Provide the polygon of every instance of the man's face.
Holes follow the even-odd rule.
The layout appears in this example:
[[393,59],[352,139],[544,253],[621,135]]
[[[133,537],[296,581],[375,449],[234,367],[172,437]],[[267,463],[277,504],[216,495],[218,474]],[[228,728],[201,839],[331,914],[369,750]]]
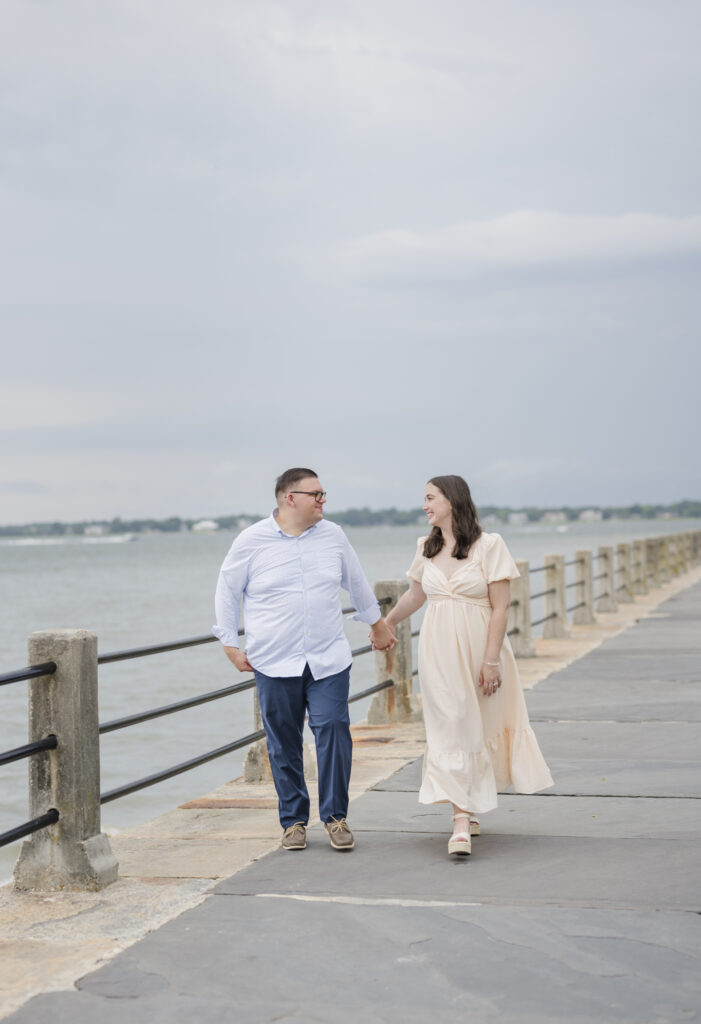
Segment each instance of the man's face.
[[323,518],[323,507],[327,498],[321,496],[323,492],[323,488],[318,478],[314,477],[309,477],[296,482],[288,493],[293,496],[295,508],[302,522],[310,526],[319,521]]

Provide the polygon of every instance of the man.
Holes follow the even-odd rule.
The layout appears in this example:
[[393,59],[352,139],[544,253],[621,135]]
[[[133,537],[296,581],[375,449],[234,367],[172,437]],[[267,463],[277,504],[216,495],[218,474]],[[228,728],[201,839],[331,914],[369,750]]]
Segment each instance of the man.
[[[352,850],[355,840],[346,820],[352,751],[348,706],[351,651],[344,633],[339,589],[347,589],[357,611],[356,618],[369,624],[372,643],[382,651],[393,646],[396,638],[381,618],[380,609],[353,549],[341,528],[323,519],[326,495],[314,470],[296,467],[283,473],[276,482],[277,509],[269,517],[244,530],[235,540],[221,568],[215,599],[217,623],[213,630],[233,664],[241,672],[254,671],[283,832],[282,845],[285,850],[304,850],[309,816],[309,797],[303,773],[303,730],[306,711],[316,742],[320,815],[334,850]],[[246,649],[240,650],[238,636],[240,602],[243,597]]]

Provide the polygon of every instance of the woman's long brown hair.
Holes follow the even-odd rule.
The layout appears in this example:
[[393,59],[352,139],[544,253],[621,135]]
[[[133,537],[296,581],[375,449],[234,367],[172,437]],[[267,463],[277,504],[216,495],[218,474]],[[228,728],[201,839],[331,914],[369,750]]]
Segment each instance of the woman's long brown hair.
[[[455,545],[451,556],[459,560],[465,559],[475,541],[481,536],[482,530],[468,484],[463,478],[457,475],[447,475],[430,478],[429,483],[437,487],[450,503],[452,512],[452,525]],[[425,558],[432,558],[440,552],[445,542],[440,528],[434,527],[424,545],[423,552]]]

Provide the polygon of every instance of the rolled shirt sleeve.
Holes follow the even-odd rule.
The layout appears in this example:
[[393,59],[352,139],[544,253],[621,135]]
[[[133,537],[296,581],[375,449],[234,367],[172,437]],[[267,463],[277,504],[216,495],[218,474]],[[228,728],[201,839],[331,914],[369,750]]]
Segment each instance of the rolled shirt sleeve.
[[220,570],[215,595],[215,611],[216,623],[212,629],[213,634],[227,647],[239,647],[239,626],[241,601],[248,579],[250,552],[244,536],[240,535],[233,543]]
[[356,609],[353,619],[372,625],[382,616],[379,604],[362,569],[358,556],[345,535],[343,535],[342,587],[349,593],[352,602]]

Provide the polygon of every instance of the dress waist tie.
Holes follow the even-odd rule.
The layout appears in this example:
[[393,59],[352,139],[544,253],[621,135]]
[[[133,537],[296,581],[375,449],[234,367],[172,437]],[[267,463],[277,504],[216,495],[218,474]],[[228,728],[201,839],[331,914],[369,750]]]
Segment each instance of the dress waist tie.
[[491,609],[491,603],[488,597],[475,597],[459,594],[447,594],[433,594],[428,597],[428,603],[432,604],[447,600],[449,600]]

